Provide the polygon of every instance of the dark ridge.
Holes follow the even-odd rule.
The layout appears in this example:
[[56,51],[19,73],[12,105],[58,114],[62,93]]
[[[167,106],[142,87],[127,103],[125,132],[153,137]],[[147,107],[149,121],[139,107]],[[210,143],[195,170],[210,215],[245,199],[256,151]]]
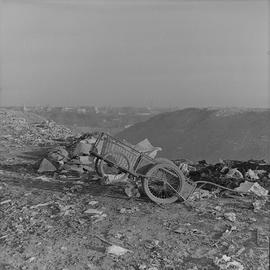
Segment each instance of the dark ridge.
[[134,144],[147,137],[154,146],[160,146],[164,149],[159,155],[173,159],[184,158],[192,160],[200,160],[205,159],[211,162],[216,162],[219,158],[226,159],[236,159],[240,160],[259,159],[270,160],[270,109],[211,109],[207,108],[201,109],[193,108],[189,108],[173,112],[170,112],[158,115],[146,121],[134,125],[117,134],[118,138],[127,140]]

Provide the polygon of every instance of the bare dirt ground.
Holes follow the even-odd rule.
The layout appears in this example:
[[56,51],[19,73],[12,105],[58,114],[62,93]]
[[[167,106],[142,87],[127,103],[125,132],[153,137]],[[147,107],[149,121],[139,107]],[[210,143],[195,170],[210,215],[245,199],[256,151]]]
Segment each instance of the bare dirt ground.
[[[41,270],[106,269],[158,270],[181,269],[185,270],[238,269],[269,269],[269,241],[270,207],[269,201],[259,211],[254,211],[251,198],[214,195],[209,198],[203,198],[185,203],[178,202],[170,205],[160,206],[151,202],[148,198],[128,199],[120,185],[103,186],[94,175],[82,179],[58,180],[50,176],[38,175],[35,164],[44,154],[45,148],[30,146],[11,140],[4,135],[0,142],[0,270],[19,269]],[[115,245],[124,248],[123,254],[110,253]]]
[[[179,203],[163,206],[159,206],[151,202],[145,197],[138,199],[127,199],[120,186],[102,186],[99,182],[90,179],[67,181],[61,181],[50,178],[37,179],[38,175],[35,171],[33,164],[38,157],[37,153],[25,148],[23,152],[11,151],[5,155],[7,162],[2,161],[0,175],[0,269],[127,269],[268,269],[269,259],[269,204],[265,205],[264,209],[258,212],[254,212],[251,201],[238,198],[215,197],[193,201],[188,204]],[[108,253],[108,247],[114,244],[130,251],[119,256]],[[232,212],[236,214],[236,221],[231,221],[224,218],[224,213]],[[100,213],[94,215],[85,211],[89,209],[97,209]],[[230,262],[239,262],[230,265],[224,261],[228,257]]]

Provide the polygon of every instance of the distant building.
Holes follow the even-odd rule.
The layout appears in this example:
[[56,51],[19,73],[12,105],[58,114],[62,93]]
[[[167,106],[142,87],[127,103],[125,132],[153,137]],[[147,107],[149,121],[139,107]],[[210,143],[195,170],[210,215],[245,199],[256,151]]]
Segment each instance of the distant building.
[[71,107],[63,107],[61,110],[64,112],[72,111],[75,110]]
[[137,112],[136,115],[144,116],[148,116],[151,115],[151,112]]
[[77,111],[79,113],[84,114],[88,111],[84,108],[78,108]]
[[100,113],[100,111],[98,107],[94,106],[94,109],[96,114]]
[[134,125],[130,124],[127,124],[129,125],[125,125],[124,128],[126,129]]
[[27,112],[31,110],[26,106],[24,104],[23,108],[23,112]]

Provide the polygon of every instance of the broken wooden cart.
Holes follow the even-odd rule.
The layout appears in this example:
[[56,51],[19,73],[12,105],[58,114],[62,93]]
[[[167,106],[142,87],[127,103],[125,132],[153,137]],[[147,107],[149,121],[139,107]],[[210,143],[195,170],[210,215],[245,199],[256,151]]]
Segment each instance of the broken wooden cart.
[[164,204],[172,203],[180,199],[186,199],[193,191],[196,187],[193,183],[186,179],[180,169],[170,160],[163,158],[154,159],[143,153],[136,150],[133,146],[126,142],[123,142],[105,133],[100,133],[90,154],[96,157],[96,171],[100,176],[104,176],[107,168],[112,168],[117,171],[114,173],[126,173],[130,179],[137,180],[141,180],[143,189],[146,195],[153,201],[157,203]]

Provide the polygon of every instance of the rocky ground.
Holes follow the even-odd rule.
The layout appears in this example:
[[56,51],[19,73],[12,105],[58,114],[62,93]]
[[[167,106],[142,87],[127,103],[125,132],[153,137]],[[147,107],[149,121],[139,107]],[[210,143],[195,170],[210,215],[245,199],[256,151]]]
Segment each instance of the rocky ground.
[[[16,120],[16,113],[5,112],[1,114],[0,169],[0,269],[57,269],[61,270],[84,269],[136,269],[140,270],[175,269],[191,270],[208,269],[269,269],[270,201],[255,211],[253,197],[241,196],[232,196],[228,193],[210,193],[210,196],[194,198],[186,203],[178,202],[170,205],[160,206],[153,203],[146,197],[131,199],[126,196],[121,185],[101,185],[94,172],[86,177],[69,177],[62,180],[52,175],[38,175],[36,164],[44,155],[48,148],[57,137],[68,137],[71,133],[56,125],[51,129],[48,124],[38,127],[26,124],[22,119],[24,130]],[[28,143],[26,134],[32,134],[33,127],[42,129],[45,135],[35,139],[39,132],[32,136],[31,143]],[[17,122],[17,129],[13,127]],[[53,133],[57,129],[57,134]]]

